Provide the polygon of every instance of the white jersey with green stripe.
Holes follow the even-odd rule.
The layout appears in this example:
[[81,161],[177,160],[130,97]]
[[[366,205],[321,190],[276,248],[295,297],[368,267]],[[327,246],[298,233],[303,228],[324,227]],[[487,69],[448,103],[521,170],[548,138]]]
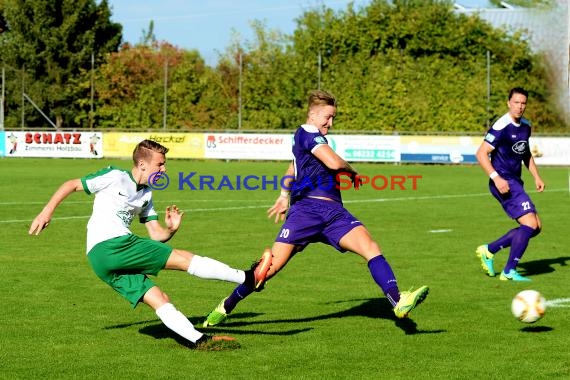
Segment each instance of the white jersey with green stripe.
[[92,214],[87,225],[87,253],[98,243],[119,236],[131,234],[130,225],[137,214],[141,223],[151,220],[157,220],[158,216],[153,206],[151,189],[147,186],[137,184],[130,171],[123,170],[110,166],[81,178],[83,188],[86,193],[95,195]]

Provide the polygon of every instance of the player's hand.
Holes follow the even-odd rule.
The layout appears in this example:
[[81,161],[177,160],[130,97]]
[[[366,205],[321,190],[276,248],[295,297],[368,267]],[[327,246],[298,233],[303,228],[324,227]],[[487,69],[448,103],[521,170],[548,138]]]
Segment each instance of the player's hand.
[[176,232],[179,228],[181,224],[184,212],[180,211],[176,205],[171,205],[166,208],[165,218],[165,222],[166,226],[171,233]]
[[29,232],[28,230],[29,235],[39,235],[39,234],[43,229],[47,228],[51,220],[51,216],[46,214],[42,212],[34,219],[30,227]]
[[351,175],[351,179],[354,187],[354,189],[358,189],[363,186],[363,181],[361,177],[356,173],[355,173]]
[[500,176],[498,176],[493,179],[495,185],[501,194],[505,194],[509,192],[510,190],[510,188],[508,182]]
[[285,220],[286,213],[289,207],[289,200],[287,197],[279,196],[272,207],[267,210],[268,218],[275,217],[275,223]]
[[538,178],[535,178],[535,182],[536,190],[539,192],[543,192],[545,188],[545,184],[544,183],[540,177],[536,177]]

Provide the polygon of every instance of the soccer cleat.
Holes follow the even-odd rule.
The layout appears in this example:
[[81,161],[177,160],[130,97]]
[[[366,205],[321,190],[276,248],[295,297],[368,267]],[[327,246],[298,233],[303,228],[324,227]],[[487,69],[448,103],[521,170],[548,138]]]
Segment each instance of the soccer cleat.
[[213,351],[230,350],[240,348],[240,344],[235,340],[237,339],[227,336],[211,336],[204,334],[201,338],[196,341],[192,347],[193,349],[201,351]]
[[500,276],[500,280],[505,281],[531,282],[529,281],[532,281],[530,279],[519,274],[515,269],[511,269],[507,274],[503,271],[502,271]]
[[482,245],[476,248],[476,255],[480,258],[481,262],[481,267],[485,272],[488,276],[493,277],[495,276],[495,272],[493,266],[494,256],[488,249],[488,245]]
[[400,293],[400,299],[395,306],[393,310],[397,318],[406,318],[411,311],[417,306],[424,301],[427,296],[429,292],[429,288],[426,286],[420,286],[417,290],[413,291],[405,291]]
[[206,319],[203,323],[203,327],[207,327],[214,326],[218,325],[224,322],[227,318],[228,314],[225,309],[224,304],[226,297],[220,303],[212,312],[210,312]]
[[261,291],[265,282],[267,274],[269,270],[272,263],[272,254],[270,248],[266,248],[263,253],[261,258],[251,266],[250,270],[246,271],[245,270],[246,276],[245,284],[251,286],[252,289],[256,291]]

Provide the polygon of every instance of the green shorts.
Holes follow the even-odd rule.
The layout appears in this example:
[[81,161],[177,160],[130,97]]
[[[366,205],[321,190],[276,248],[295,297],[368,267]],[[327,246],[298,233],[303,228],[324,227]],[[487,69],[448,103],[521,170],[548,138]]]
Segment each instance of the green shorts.
[[159,271],[163,269],[173,249],[165,243],[129,234],[98,243],[90,250],[87,256],[90,263],[97,276],[130,302],[134,309],[141,300],[145,293],[156,284],[146,275],[157,275]]

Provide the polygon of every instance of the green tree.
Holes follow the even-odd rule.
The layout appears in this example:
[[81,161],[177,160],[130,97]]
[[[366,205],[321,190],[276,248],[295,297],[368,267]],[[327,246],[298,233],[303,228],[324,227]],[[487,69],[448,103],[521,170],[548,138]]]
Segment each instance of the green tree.
[[[547,74],[538,57],[532,54],[523,34],[508,35],[505,31],[493,28],[476,16],[468,16],[454,14],[451,2],[432,0],[373,0],[369,5],[357,10],[352,6],[336,14],[326,8],[307,11],[298,21],[298,26],[293,36],[293,52],[299,61],[312,62],[317,51],[322,53],[322,86],[337,94],[341,100],[337,128],[347,130],[415,132],[420,131],[482,131],[492,119],[504,112],[504,99],[509,88],[515,85],[523,85],[531,91],[533,107],[529,107],[528,115],[543,132],[562,125],[548,100],[549,91],[543,79]],[[487,72],[486,53],[491,52],[492,100],[487,104]]]
[[197,51],[187,51],[176,47],[168,43],[153,41],[149,44],[123,45],[118,52],[110,54],[107,61],[100,69],[97,76],[98,126],[105,128],[123,128],[127,129],[138,128],[153,129],[162,128],[166,93],[167,117],[166,124],[168,128],[204,128],[203,123],[209,120],[208,111],[200,104],[211,69],[207,68]]
[[[526,113],[539,132],[561,131],[565,128],[556,111],[548,83],[549,70],[543,58],[532,53],[528,44],[528,36],[521,32],[513,34],[493,27],[479,18],[454,13],[452,1],[432,0],[372,0],[369,5],[357,9],[352,3],[338,13],[322,5],[307,11],[298,19],[296,31],[290,37],[266,28],[262,22],[252,22],[254,41],[233,41],[214,69],[206,67],[199,55],[152,41],[152,23],[141,44],[133,47],[126,45],[118,53],[109,55],[108,63],[101,68],[98,87],[100,125],[107,127],[158,128],[162,125],[165,63],[168,68],[168,127],[173,128],[204,129],[291,129],[304,117],[307,92],[318,87],[330,90],[338,96],[340,103],[335,129],[349,131],[402,133],[415,132],[482,132],[495,118],[504,113],[505,98],[509,88],[519,84],[531,90],[531,106]],[[487,53],[491,56],[491,100],[487,99]]]
[[[110,21],[111,13],[107,0],[96,1],[91,0],[5,0],[3,13],[8,29],[0,40],[0,48],[2,52],[2,63],[24,73],[20,77],[9,82],[9,91],[15,94],[21,91],[23,81],[25,92],[41,110],[53,120],[57,127],[85,127],[76,123],[81,119],[78,114],[87,113],[86,102],[81,100],[89,97],[89,86],[84,85],[89,79],[92,55],[97,64],[103,61],[107,53],[117,50],[121,40],[121,26]],[[35,112],[27,116],[27,125],[45,125],[45,121]]]
[[[266,30],[262,22],[252,22],[252,27],[256,38],[242,50],[242,110],[243,118],[242,129],[276,129],[291,128],[291,121],[298,119],[290,116],[296,113],[298,104],[293,101],[300,97],[299,90],[306,75],[300,75],[303,71],[296,65],[292,55],[287,53],[288,40],[283,34],[276,30]],[[316,55],[314,65],[314,72],[316,75]]]
[[7,22],[4,16],[4,11],[5,7],[4,0],[0,0],[0,35],[7,31],[8,26],[7,23]]

